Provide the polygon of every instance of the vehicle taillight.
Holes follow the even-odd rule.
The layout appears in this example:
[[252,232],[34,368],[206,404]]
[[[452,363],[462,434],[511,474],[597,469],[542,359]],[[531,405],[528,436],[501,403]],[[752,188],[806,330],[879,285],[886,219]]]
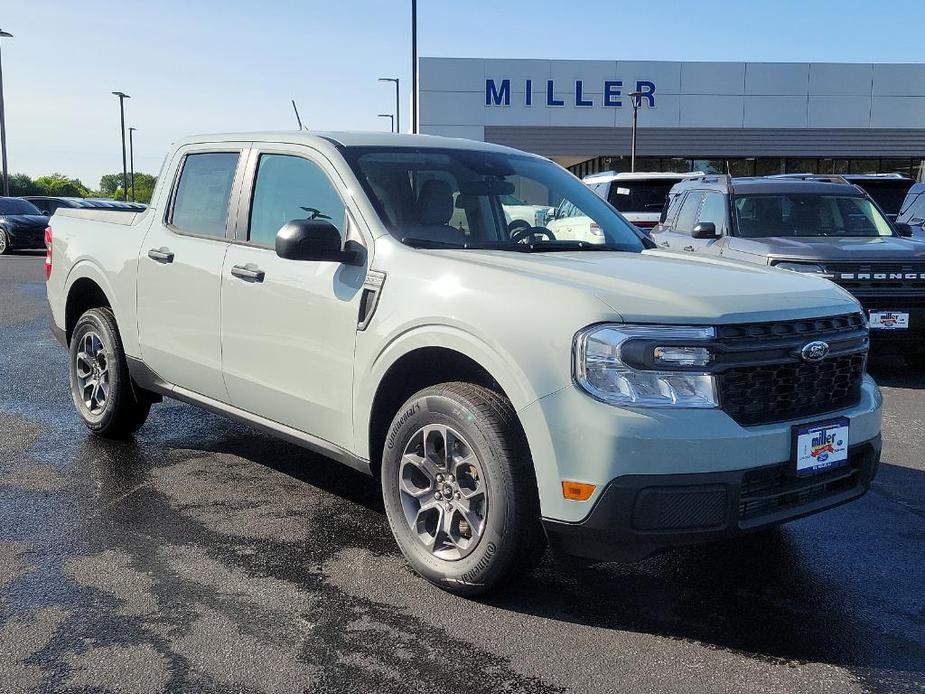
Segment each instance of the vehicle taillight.
[[653,229],[658,225],[658,221],[637,221],[632,223],[638,228],[643,229]]
[[45,268],[46,280],[49,280],[52,270],[52,244],[53,236],[52,229],[49,225],[45,230],[44,237],[44,241],[46,248]]

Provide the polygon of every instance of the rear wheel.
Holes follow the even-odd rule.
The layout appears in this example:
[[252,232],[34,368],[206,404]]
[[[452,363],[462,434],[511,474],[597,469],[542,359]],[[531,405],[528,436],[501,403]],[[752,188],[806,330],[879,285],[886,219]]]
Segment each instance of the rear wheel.
[[88,429],[101,436],[112,438],[124,438],[140,428],[147,418],[152,403],[140,393],[134,392],[121,340],[113,313],[109,308],[95,308],[84,313],[76,323],[70,342],[70,383],[73,402]]
[[0,229],[0,256],[8,252],[10,244],[9,238],[5,230]]
[[532,462],[512,407],[506,398],[484,387],[463,383],[447,383],[420,391],[406,402],[394,419],[387,436],[382,465],[382,485],[385,508],[396,541],[415,572],[447,591],[469,596],[485,593],[517,576],[531,571],[541,559],[546,542],[540,523],[538,498]]

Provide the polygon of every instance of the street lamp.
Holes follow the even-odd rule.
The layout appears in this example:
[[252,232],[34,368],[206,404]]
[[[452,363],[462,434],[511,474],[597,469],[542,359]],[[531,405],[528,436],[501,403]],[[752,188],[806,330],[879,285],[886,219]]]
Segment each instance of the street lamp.
[[395,117],[394,132],[401,132],[400,121],[400,95],[399,78],[386,78],[384,77],[377,80],[381,82],[393,82],[395,86]]
[[419,117],[418,110],[419,83],[417,49],[417,0],[411,0],[411,4],[412,62],[412,134],[418,134],[418,121]]
[[635,172],[636,168],[637,134],[638,110],[641,106],[641,99],[644,93],[640,91],[635,91],[629,94],[632,100],[633,114],[632,123],[631,146],[631,172]]
[[[9,179],[6,140],[5,115],[3,94],[2,71],[2,60],[0,60],[0,152],[2,152],[2,192],[4,196],[9,196]],[[6,31],[0,30],[0,39],[5,38],[12,38],[12,34]]]
[[133,147],[133,132],[138,129],[134,127],[128,127],[129,135],[129,155],[130,175],[130,179],[132,195],[132,201],[136,202],[134,183],[134,170]]
[[390,132],[395,132],[395,119],[393,114],[378,114],[378,117],[383,118],[390,118]]
[[127,202],[128,179],[126,155],[125,130],[124,107],[124,99],[132,97],[120,91],[113,91],[112,94],[118,97],[120,105],[120,118],[121,128],[122,150],[123,172],[123,200]]

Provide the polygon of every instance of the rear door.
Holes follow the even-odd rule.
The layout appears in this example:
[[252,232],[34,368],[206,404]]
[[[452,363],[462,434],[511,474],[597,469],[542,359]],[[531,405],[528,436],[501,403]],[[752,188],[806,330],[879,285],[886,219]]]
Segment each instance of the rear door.
[[242,154],[246,145],[197,145],[178,150],[179,163],[164,214],[154,220],[144,240],[138,264],[137,297],[139,342],[144,363],[164,380],[210,398],[228,401],[221,366],[221,287],[223,261],[229,245],[233,219],[235,194],[243,175]]
[[674,220],[666,219],[665,228],[657,234],[653,235],[658,245],[673,250],[686,250],[690,246],[691,238],[690,234],[697,219],[704,196],[703,191],[689,191],[684,196]]
[[223,369],[231,404],[238,408],[313,435],[342,447],[352,446],[352,391],[354,354],[362,288],[366,275],[366,266],[350,266],[332,261],[301,261],[279,258],[274,250],[277,231],[292,219],[328,218],[347,239],[363,242],[356,220],[360,218],[339,192],[345,189],[331,163],[310,147],[256,145],[250,154],[234,244],[228,250],[223,266],[221,300]]

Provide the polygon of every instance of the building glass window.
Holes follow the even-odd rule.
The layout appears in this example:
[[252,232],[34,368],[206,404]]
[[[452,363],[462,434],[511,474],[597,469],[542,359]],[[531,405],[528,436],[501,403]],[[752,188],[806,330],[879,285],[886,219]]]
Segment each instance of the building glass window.
[[766,157],[761,157],[756,160],[756,175],[761,176],[773,175],[777,174],[784,173],[784,162],[782,158]]
[[786,169],[786,173],[810,173],[814,174],[818,172],[817,170],[818,164],[817,159],[813,158],[788,158],[785,165]]
[[711,174],[726,174],[726,163],[724,159],[693,159],[693,171],[699,171]]
[[881,159],[879,167],[879,171],[883,173],[898,173],[904,176],[911,176],[912,172],[912,163],[910,159],[891,158],[886,159]]
[[729,174],[734,177],[741,177],[754,176],[755,172],[756,158],[744,158],[742,159],[731,159],[727,161]]

